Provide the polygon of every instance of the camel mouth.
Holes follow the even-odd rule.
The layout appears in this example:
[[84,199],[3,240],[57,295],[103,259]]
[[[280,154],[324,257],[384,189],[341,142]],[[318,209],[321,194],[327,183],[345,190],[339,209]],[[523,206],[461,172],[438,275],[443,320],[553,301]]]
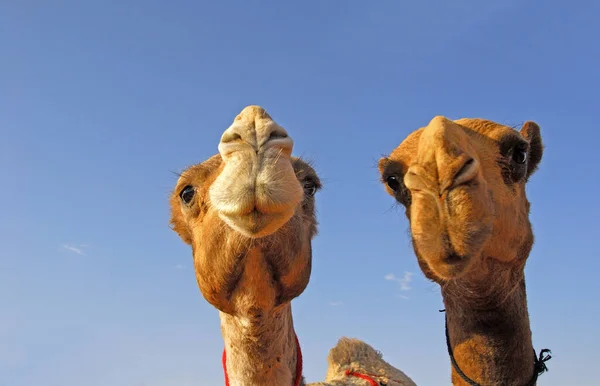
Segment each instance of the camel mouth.
[[454,255],[448,255],[440,261],[436,263],[430,263],[428,264],[435,275],[444,280],[450,280],[460,278],[467,270],[470,265],[471,259]]
[[441,278],[445,280],[457,279],[464,275],[468,270],[473,260],[470,256],[461,256],[455,253],[450,253],[445,256],[436,264],[432,264],[432,270]]
[[415,248],[416,254],[421,263],[425,263],[426,270],[432,274],[434,278],[445,281],[459,278],[463,276],[470,268],[474,259],[470,256],[461,255],[453,251],[450,251],[442,254],[442,256],[433,257],[424,255],[422,252]]
[[302,187],[294,175],[294,180],[287,183],[283,181],[255,181],[245,185],[239,184],[224,192],[217,192],[212,196],[220,201],[213,202],[213,206],[223,221],[234,230],[246,237],[253,238],[265,237],[276,232],[291,219],[302,201],[303,193]]
[[442,259],[442,261],[446,264],[451,265],[455,265],[463,263],[465,259],[466,258],[457,254],[458,253],[451,252]]
[[231,227],[250,237],[257,237],[264,234],[266,228],[270,233],[282,226],[293,214],[303,198],[304,190],[298,179],[290,158],[270,148],[262,158],[252,155],[250,160],[245,156],[233,154],[231,159],[224,163],[222,171],[213,183],[209,191],[209,197],[211,205]]
[[260,210],[255,208],[248,212],[243,214],[235,214],[219,213],[219,215],[230,227],[244,236],[250,238],[260,238],[268,236],[276,232],[288,222],[294,214],[294,210],[290,211],[273,213],[273,212],[266,213]]
[[412,196],[412,202],[410,210],[410,221],[413,244],[418,250],[434,275],[442,280],[455,279],[460,277],[469,270],[472,264],[482,252],[490,239],[493,227],[493,208],[490,210],[490,201],[485,199],[481,200],[466,185],[462,185],[449,191],[447,196],[436,199],[430,194],[416,194]]

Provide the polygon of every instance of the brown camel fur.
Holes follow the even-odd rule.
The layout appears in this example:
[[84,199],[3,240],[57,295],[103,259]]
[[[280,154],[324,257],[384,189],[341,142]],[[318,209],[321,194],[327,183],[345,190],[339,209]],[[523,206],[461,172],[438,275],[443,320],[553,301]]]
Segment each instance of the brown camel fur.
[[[207,301],[219,310],[222,334],[225,344],[228,377],[230,386],[292,385],[297,378],[297,347],[292,317],[291,301],[305,290],[310,278],[312,255],[311,241],[317,232],[314,195],[322,185],[315,171],[306,161],[292,156],[293,141],[284,129],[272,120],[265,110],[257,106],[247,106],[235,119],[233,123],[223,134],[218,147],[219,153],[202,163],[192,166],[182,173],[171,196],[171,225],[185,243],[191,244],[197,281],[202,294]],[[345,376],[345,370],[370,371],[382,377],[389,376],[400,380],[399,385],[415,385],[408,377],[382,360],[371,347],[362,342],[343,338],[330,353],[327,379],[336,382],[330,385],[367,385],[365,380]]]
[[[534,376],[534,354],[526,298],[524,268],[534,240],[529,214],[530,205],[526,196],[525,185],[542,160],[543,146],[538,125],[527,121],[519,131],[484,119],[461,119],[454,121],[439,116],[432,119],[428,125],[413,132],[388,156],[379,160],[379,170],[388,193],[404,206],[410,225],[413,247],[419,264],[425,276],[440,285],[445,306],[451,348],[459,368],[472,380],[482,385],[526,385]],[[452,380],[454,385],[467,385],[453,367]]]

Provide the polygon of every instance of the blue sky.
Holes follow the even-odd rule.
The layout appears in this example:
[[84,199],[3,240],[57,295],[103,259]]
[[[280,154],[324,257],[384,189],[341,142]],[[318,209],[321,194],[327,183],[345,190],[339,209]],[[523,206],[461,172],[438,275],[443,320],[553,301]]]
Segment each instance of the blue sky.
[[342,1],[267,2],[47,1],[0,1],[0,235],[0,386],[178,386],[223,384],[220,356],[223,347],[217,313],[202,297],[195,282],[190,251],[168,227],[168,196],[179,171],[216,153],[220,134],[245,105],[260,104],[295,137],[295,154],[313,158],[326,186],[318,196],[320,232],[314,243],[314,269],[309,288],[293,304],[295,323],[305,356],[305,374],[310,382],[325,378],[327,353],[341,335],[363,338],[421,385],[447,385],[450,367],[444,342],[442,304],[438,287],[422,278],[409,243],[407,221],[378,182],[376,161],[390,151],[411,131],[427,123],[435,115],[488,118],[511,125],[534,119],[541,126],[546,148],[541,168],[528,185],[536,243],[525,272],[535,348],[552,348],[551,371],[540,378],[540,385],[592,385],[594,381],[599,332],[600,294],[598,247],[598,124],[599,2],[518,1],[487,2],[469,1],[370,2]]

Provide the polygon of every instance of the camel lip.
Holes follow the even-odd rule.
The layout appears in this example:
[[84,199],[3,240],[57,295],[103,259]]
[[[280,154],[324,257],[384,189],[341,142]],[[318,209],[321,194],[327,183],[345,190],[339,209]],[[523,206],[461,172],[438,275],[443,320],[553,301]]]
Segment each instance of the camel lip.
[[231,227],[247,237],[252,238],[259,238],[270,235],[278,230],[288,219],[286,213],[264,213],[256,209],[244,214],[231,214],[221,213],[220,215],[225,222]]
[[451,252],[440,258],[435,261],[428,261],[427,264],[434,274],[441,279],[446,280],[450,280],[459,278],[466,273],[472,260],[470,256],[462,256],[456,253]]
[[258,205],[254,204],[253,206],[242,212],[219,212],[220,214],[233,219],[238,218],[240,219],[252,217],[256,218],[260,218],[268,216],[274,216],[281,215],[285,213],[284,211],[268,211],[264,209],[260,209]]
[[220,212],[220,216],[221,215],[233,220],[256,220],[273,215],[277,215],[277,213],[265,213],[260,210],[254,205],[252,208],[243,212],[238,213],[234,213]]
[[469,258],[465,256],[462,256],[454,252],[449,253],[449,254],[442,258],[442,262],[451,266],[456,265],[467,262]]
[[285,215],[285,212],[264,212],[256,207],[248,213],[241,215],[229,215],[230,218],[234,219],[238,219],[243,221],[247,221],[256,224],[256,228],[263,228],[272,220]]
[[276,213],[267,213],[262,211],[255,206],[254,206],[252,210],[243,216],[248,216],[253,218],[254,219],[259,220],[259,219],[267,217],[271,215],[276,215]]

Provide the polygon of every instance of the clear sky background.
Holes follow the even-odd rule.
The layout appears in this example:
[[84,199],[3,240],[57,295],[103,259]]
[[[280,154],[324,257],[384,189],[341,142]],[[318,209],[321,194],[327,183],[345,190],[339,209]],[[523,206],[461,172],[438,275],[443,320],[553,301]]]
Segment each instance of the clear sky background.
[[308,290],[293,302],[295,324],[305,355],[305,375],[310,382],[325,379],[327,353],[341,335],[362,338],[421,385],[449,385],[450,365],[445,346],[440,288],[423,278],[409,243],[407,220],[378,182],[376,160],[396,147],[409,132],[426,124],[434,115],[487,118],[511,125],[534,119],[541,126],[546,148],[542,165],[528,186],[536,243],[526,269],[529,309],[535,349],[552,348],[554,356],[539,385],[592,385],[598,383],[597,355],[600,344],[600,282],[598,173],[600,61],[598,1],[371,1],[244,2],[240,1],[0,1],[0,386],[216,386],[224,384],[220,361],[223,346],[217,312],[201,297],[193,274],[191,251],[169,228],[168,196],[179,171],[216,153],[219,136],[246,104],[261,104],[296,140],[295,154],[313,158],[326,186],[317,196],[321,234],[314,241],[314,270]]

